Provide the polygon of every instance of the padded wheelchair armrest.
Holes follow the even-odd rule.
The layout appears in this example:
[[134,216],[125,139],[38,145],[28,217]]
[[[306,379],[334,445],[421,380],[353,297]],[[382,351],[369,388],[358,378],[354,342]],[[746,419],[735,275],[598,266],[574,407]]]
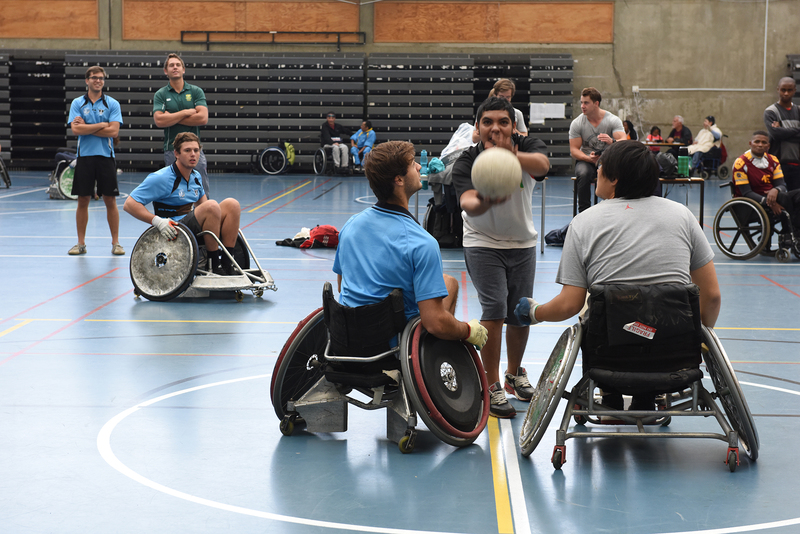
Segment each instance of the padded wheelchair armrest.
[[704,373],[698,368],[685,369],[669,372],[633,372],[615,371],[593,368],[588,371],[589,376],[596,382],[607,388],[611,388],[623,394],[630,395],[671,393],[684,390],[693,383],[702,379]]

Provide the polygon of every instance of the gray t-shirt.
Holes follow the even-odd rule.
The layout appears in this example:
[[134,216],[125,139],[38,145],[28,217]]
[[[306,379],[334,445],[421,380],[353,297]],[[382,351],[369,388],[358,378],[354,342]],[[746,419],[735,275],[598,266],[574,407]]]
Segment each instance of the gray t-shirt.
[[614,199],[606,200],[586,210],[575,217],[569,226],[556,279],[559,284],[588,288],[595,284],[619,284],[648,285],[664,283],[691,284],[690,272],[702,267],[713,259],[714,254],[696,219],[686,207],[676,202],[659,197],[648,197],[639,199]]
[[592,126],[592,125],[583,113],[571,122],[569,133],[569,139],[582,138],[581,150],[584,154],[589,155],[593,152],[598,154],[605,150],[609,145],[597,139],[597,136],[604,133],[612,137],[614,132],[624,132],[623,123],[618,117],[606,110],[604,115],[597,127]]

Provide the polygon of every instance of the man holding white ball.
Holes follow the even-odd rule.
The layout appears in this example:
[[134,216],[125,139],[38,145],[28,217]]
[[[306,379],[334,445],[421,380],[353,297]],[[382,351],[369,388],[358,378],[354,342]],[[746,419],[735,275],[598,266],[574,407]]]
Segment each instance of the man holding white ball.
[[[506,100],[494,97],[486,100],[478,109],[476,127],[480,135],[480,143],[464,152],[454,165],[452,174],[464,221],[463,245],[467,268],[478,295],[482,310],[481,324],[488,330],[488,340],[481,353],[491,392],[490,415],[502,418],[514,417],[516,411],[506,398],[506,390],[520,400],[530,401],[533,389],[521,364],[530,328],[522,325],[512,312],[516,303],[533,289],[536,255],[535,250],[538,235],[533,223],[532,208],[532,193],[534,178],[543,179],[550,167],[545,145],[541,140],[515,134],[515,108]],[[506,326],[506,340],[508,364],[505,374],[505,390],[500,381],[500,355],[504,322]]]

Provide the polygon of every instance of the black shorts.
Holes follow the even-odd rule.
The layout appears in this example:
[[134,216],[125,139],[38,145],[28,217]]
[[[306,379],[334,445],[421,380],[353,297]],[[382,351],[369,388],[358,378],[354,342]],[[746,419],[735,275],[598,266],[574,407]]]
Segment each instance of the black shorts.
[[195,217],[193,210],[192,212],[183,217],[179,222],[189,228],[189,229],[199,240],[198,234],[200,234],[203,230],[201,226]]
[[72,194],[79,196],[94,196],[96,183],[97,193],[104,196],[119,196],[115,161],[113,157],[95,156],[82,156],[77,158],[72,187]]

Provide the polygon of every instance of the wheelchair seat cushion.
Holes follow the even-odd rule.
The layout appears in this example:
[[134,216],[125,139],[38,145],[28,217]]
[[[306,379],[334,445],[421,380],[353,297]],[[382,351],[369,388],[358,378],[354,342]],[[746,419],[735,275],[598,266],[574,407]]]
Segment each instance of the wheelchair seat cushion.
[[618,285],[597,285],[590,289],[589,308],[585,318],[586,326],[581,346],[585,369],[598,368],[619,371],[669,372],[680,369],[697,368],[701,360],[700,349],[702,339],[699,306],[699,290],[696,285],[670,284],[659,284],[648,286]]
[[687,369],[668,372],[634,372],[610,371],[605,369],[593,368],[588,371],[589,376],[604,389],[610,389],[626,395],[636,395],[670,393],[683,390],[693,383],[702,379],[703,373],[699,368]]
[[402,292],[398,289],[393,290],[382,302],[353,308],[339,304],[334,297],[330,283],[326,283],[323,292],[323,304],[324,320],[330,336],[332,354],[352,356],[372,356],[391,350],[390,341],[404,329],[406,322]]

